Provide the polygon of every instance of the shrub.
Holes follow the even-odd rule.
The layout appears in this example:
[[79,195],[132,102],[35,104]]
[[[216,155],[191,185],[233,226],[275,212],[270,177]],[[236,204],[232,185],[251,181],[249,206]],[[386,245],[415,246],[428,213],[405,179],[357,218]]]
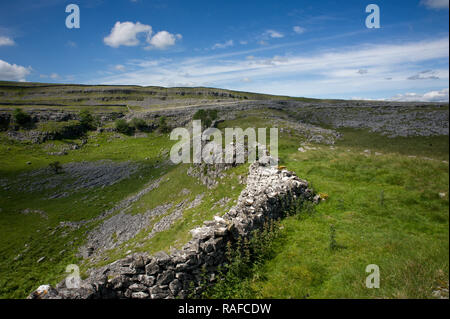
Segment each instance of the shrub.
[[148,126],[146,122],[142,119],[137,118],[133,118],[131,122],[131,124],[135,129],[140,131],[144,131],[148,129]]
[[115,126],[118,132],[122,133],[123,134],[129,134],[131,133],[131,129],[129,125],[126,121],[127,120],[121,119],[117,119],[115,122]]
[[205,110],[201,109],[197,111],[196,112],[193,117],[194,120],[202,120],[206,117],[206,113]]
[[10,122],[10,118],[7,116],[3,116],[5,117],[0,116],[0,131],[7,130],[9,127]]
[[57,174],[61,173],[63,169],[62,166],[59,161],[57,161],[50,163],[49,166],[55,173],[56,174]]
[[96,127],[94,118],[90,112],[90,111],[86,109],[79,112],[80,119],[80,123],[83,128],[83,129],[88,130],[94,129]]
[[38,123],[37,128],[39,131],[48,133],[50,139],[62,139],[66,138],[69,139],[73,139],[77,138],[82,135],[83,135],[84,131],[83,127],[78,120],[71,120],[65,121],[60,122],[54,121],[42,122]]
[[170,131],[170,127],[167,124],[166,118],[167,117],[163,116],[161,118],[160,116],[159,123],[159,130],[163,133],[168,133]]
[[202,125],[206,127],[210,127],[213,121],[217,119],[218,115],[218,114],[217,110],[211,109],[210,109],[206,111],[202,109],[200,109],[194,114],[193,119],[196,120],[200,120],[202,121]]
[[233,298],[248,298],[253,293],[247,279],[257,272],[260,267],[262,267],[265,261],[273,256],[275,252],[275,248],[274,244],[275,240],[281,236],[280,225],[279,221],[267,221],[261,229],[254,230],[249,238],[240,239],[233,245],[228,241],[226,251],[226,263],[223,269],[219,270],[218,282],[212,286],[205,281],[203,288],[205,290],[201,296],[205,298],[218,298],[222,299]]
[[24,112],[19,108],[18,108],[14,110],[13,115],[14,121],[21,126],[27,125],[27,124],[31,123],[31,116],[28,114]]
[[207,113],[210,119],[212,120],[216,120],[218,116],[218,111],[215,109],[211,109],[207,111]]

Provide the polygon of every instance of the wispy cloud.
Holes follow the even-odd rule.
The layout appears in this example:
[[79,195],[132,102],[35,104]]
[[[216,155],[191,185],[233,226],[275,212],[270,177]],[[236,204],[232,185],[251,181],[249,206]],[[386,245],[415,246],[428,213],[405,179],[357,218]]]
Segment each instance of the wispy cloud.
[[388,99],[386,100],[399,101],[411,101],[434,102],[449,102],[449,88],[444,88],[446,89],[431,91],[427,92],[423,94],[417,93],[409,93],[399,94],[395,96]]
[[15,45],[15,44],[14,40],[9,37],[5,36],[0,36],[0,46],[11,46]]
[[284,34],[275,30],[268,30],[266,31],[265,31],[264,35],[268,36],[272,38],[283,38],[284,36]]
[[[414,68],[422,62],[448,59],[448,37],[426,41],[394,44],[362,45],[306,54],[265,57],[259,57],[246,51],[234,52],[232,56],[222,54],[163,61],[157,65],[143,64],[132,72],[126,72],[120,75],[97,79],[91,83],[116,84],[125,84],[176,86],[187,84],[194,86],[213,86],[278,94],[316,96],[323,94],[325,88],[328,94],[345,94],[352,90],[356,92],[374,92],[380,90],[391,90],[395,86],[399,91],[414,87],[418,89],[433,85],[448,85],[448,72],[446,68],[435,70],[438,81],[408,81],[408,77],[421,71]],[[253,80],[250,82],[241,81],[246,78]]]
[[119,65],[115,65],[114,68],[115,70],[123,72],[126,69],[124,65],[118,64]]
[[66,45],[69,47],[74,48],[78,47],[77,46],[77,43],[73,41],[67,41]]
[[305,28],[298,26],[294,26],[293,29],[294,32],[298,34],[303,34],[306,30]]
[[422,0],[421,3],[423,5],[427,7],[427,8],[439,10],[440,9],[449,9],[449,0]]
[[435,80],[439,79],[436,72],[432,70],[426,70],[418,73],[407,78],[409,80]]
[[216,49],[221,49],[229,47],[232,47],[234,45],[234,41],[233,40],[229,40],[223,43],[218,43],[214,44],[212,48],[213,50]]

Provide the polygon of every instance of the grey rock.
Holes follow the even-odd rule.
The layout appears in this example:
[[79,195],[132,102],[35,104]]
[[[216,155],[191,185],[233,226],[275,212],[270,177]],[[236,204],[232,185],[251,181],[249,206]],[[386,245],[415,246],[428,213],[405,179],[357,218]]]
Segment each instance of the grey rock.
[[175,277],[175,275],[173,271],[172,270],[168,270],[164,272],[160,274],[159,274],[156,281],[158,285],[166,285],[170,283]]
[[142,291],[138,291],[140,292],[134,292],[131,294],[131,298],[136,299],[147,299],[149,296],[150,295]]
[[152,260],[149,264],[146,265],[145,270],[147,275],[154,275],[158,273],[160,269],[160,268],[156,260]]

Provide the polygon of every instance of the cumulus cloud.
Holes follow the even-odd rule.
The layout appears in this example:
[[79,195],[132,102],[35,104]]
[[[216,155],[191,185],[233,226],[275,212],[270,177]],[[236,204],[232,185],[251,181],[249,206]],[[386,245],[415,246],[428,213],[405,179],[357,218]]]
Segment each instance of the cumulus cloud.
[[146,48],[151,48],[153,47],[159,49],[165,49],[169,47],[174,45],[177,39],[182,39],[182,35],[181,34],[177,34],[175,35],[170,33],[166,31],[161,31],[157,33],[151,38],[152,39],[148,38],[148,42],[151,46]]
[[11,46],[15,44],[14,40],[6,36],[0,36],[0,46]]
[[407,78],[409,80],[436,80],[441,79],[435,74],[438,74],[434,71],[430,70],[426,70],[418,73]]
[[283,38],[284,36],[283,34],[277,31],[273,30],[268,30],[263,34],[272,38]]
[[120,46],[136,46],[140,44],[138,37],[138,35],[142,33],[146,35],[148,39],[152,33],[152,27],[149,25],[142,24],[139,22],[135,23],[131,22],[122,22],[116,22],[109,35],[104,38],[104,43],[109,46],[116,48]]
[[11,64],[5,61],[1,60],[0,61],[0,80],[21,81],[21,82],[26,81],[26,76],[31,73],[31,67],[24,67],[19,65],[13,64]]
[[294,26],[293,29],[294,32],[298,34],[301,34],[305,32],[306,30],[305,28],[298,26]]
[[421,3],[423,5],[431,9],[438,9],[436,10],[443,9],[449,9],[449,0],[422,0]]
[[233,40],[229,40],[223,43],[217,43],[213,45],[212,49],[220,49],[230,47],[234,45],[234,41]]
[[411,93],[399,94],[395,96],[388,100],[399,101],[406,101],[433,102],[449,102],[449,88],[446,88],[441,90],[435,91],[431,91],[424,94],[415,93]]

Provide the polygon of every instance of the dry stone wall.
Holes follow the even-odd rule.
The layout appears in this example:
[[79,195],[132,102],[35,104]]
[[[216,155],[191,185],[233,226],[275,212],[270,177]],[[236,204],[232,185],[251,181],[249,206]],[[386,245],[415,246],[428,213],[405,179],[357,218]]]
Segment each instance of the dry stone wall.
[[159,252],[151,256],[141,253],[134,254],[101,268],[94,270],[87,279],[82,282],[79,288],[67,288],[64,281],[54,287],[47,285],[41,286],[29,296],[29,298],[52,299],[63,298],[137,298],[141,299],[186,298],[199,292],[205,280],[214,282],[218,269],[225,261],[226,246],[228,242],[233,243],[240,239],[250,236],[252,231],[262,227],[266,221],[278,219],[298,199],[317,201],[317,197],[309,187],[307,182],[298,178],[293,172],[272,165],[270,157],[264,157],[250,166],[247,181],[247,187],[241,192],[236,205],[222,217],[216,216],[213,220],[205,221],[203,226],[192,230],[192,239],[179,250],[174,251],[170,255],[164,252]]

